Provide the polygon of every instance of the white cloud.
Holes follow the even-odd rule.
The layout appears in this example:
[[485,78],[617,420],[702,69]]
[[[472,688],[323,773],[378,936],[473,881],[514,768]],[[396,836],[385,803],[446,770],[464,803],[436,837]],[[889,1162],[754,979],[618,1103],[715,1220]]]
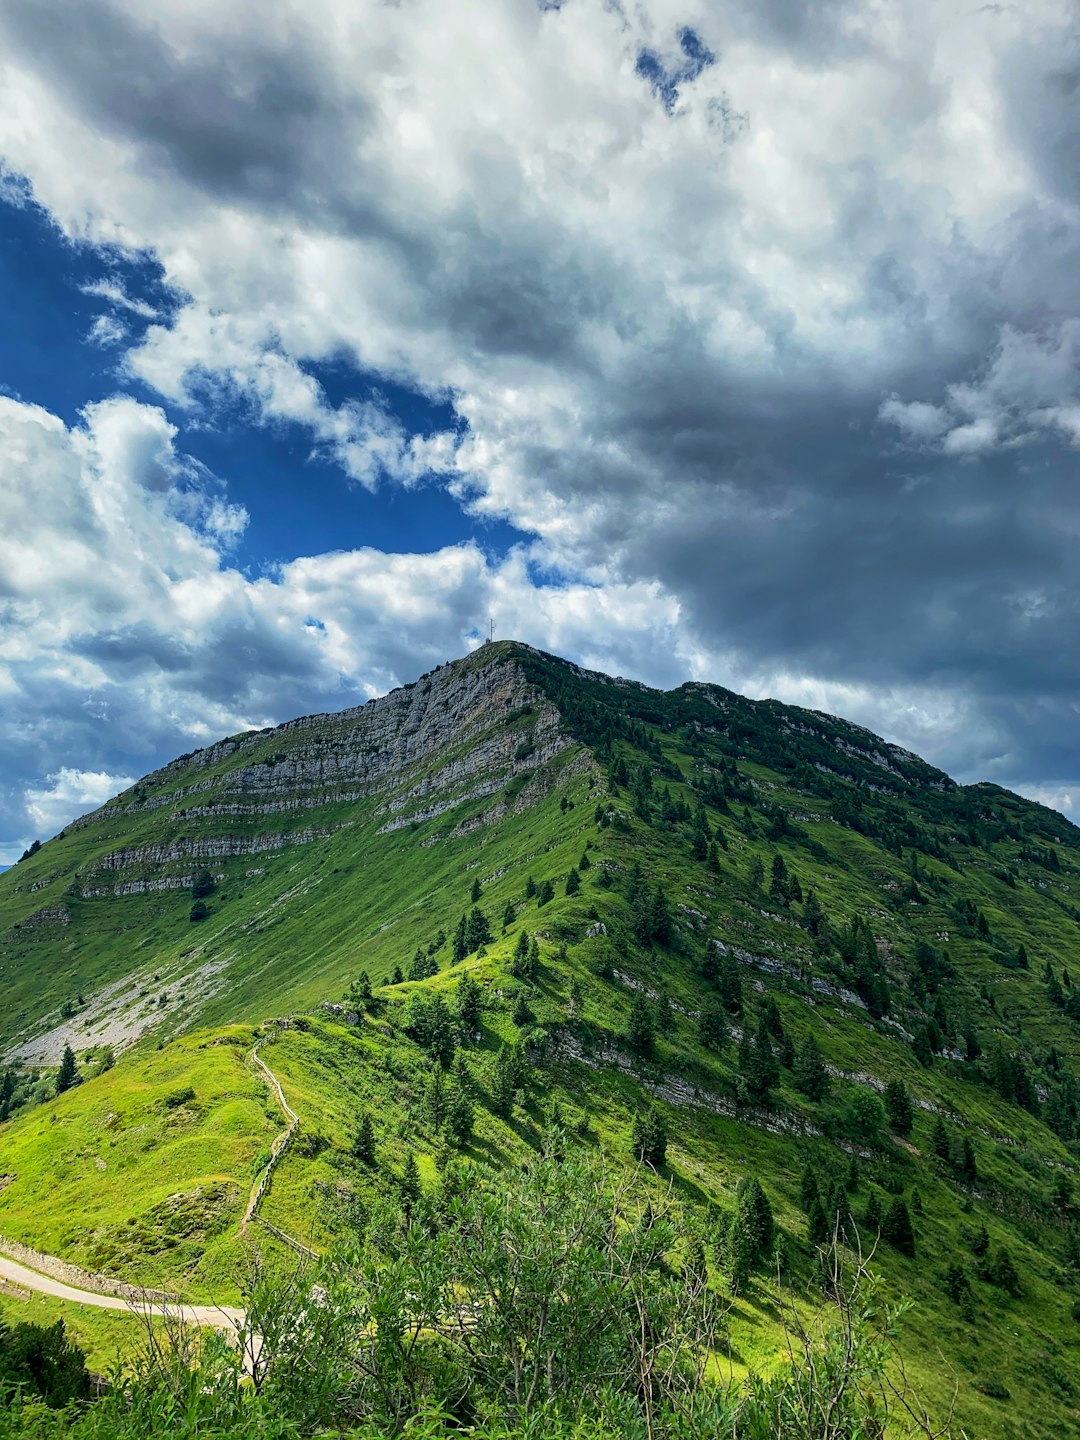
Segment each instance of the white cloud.
[[46,785],[40,788],[28,787],[25,793],[26,811],[35,829],[42,836],[51,836],[58,827],[73,816],[100,805],[132,784],[134,777],[110,774],[102,771],[81,771],[63,767],[57,772],[46,777]]
[[[996,706],[1000,670],[1028,691],[1061,687],[1061,633],[1073,634],[1074,561],[1065,545],[1060,470],[1009,476],[993,494],[982,462],[1076,439],[1078,212],[1072,170],[1074,105],[1050,105],[1048,81],[1068,51],[1072,5],[1062,0],[976,11],[959,0],[900,0],[793,7],[770,0],[652,0],[630,7],[578,0],[553,9],[506,0],[346,0],[160,0],[151,16],[136,0],[9,0],[0,10],[0,157],[68,235],[103,250],[101,340],[126,318],[150,321],[124,355],[128,377],[152,385],[180,418],[242,396],[265,422],[292,421],[357,484],[413,486],[433,474],[476,515],[506,517],[537,538],[532,550],[495,562],[468,544],[420,557],[365,551],[297,559],[253,581],[226,560],[245,519],[184,456],[165,413],[119,399],[91,409],[73,432],[29,407],[0,413],[13,435],[4,466],[48,494],[7,497],[22,554],[0,555],[12,587],[0,659],[29,697],[38,683],[109,708],[130,751],[142,711],[158,746],[379,686],[453,653],[493,607],[524,637],[654,679],[678,678],[697,658],[790,690],[867,685],[885,722],[893,704],[947,754],[953,729],[923,699],[938,690],[962,711]],[[452,405],[460,426],[419,437],[379,403],[332,402],[311,371],[332,360]],[[114,256],[123,249],[154,256],[179,307],[159,317],[116,284]],[[946,466],[950,487],[893,477],[875,416],[912,444],[916,464]],[[717,62],[675,83],[681,26],[695,27]],[[1014,602],[1052,573],[1037,630]],[[667,93],[636,70],[644,47],[669,74]],[[973,747],[996,730],[967,721]],[[533,581],[526,560],[565,580]]]

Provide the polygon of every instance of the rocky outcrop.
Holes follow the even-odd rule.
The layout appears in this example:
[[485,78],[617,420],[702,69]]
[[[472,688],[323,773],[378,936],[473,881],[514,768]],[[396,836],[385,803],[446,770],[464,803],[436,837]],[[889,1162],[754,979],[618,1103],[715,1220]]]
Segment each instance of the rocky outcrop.
[[13,928],[17,930],[32,930],[46,927],[65,926],[70,924],[71,918],[70,912],[65,905],[58,903],[43,907],[15,924]]

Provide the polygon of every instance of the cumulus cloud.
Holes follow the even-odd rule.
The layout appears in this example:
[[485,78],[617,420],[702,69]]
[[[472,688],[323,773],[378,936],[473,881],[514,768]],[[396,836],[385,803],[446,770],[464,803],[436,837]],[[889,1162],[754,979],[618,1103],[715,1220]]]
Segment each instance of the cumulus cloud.
[[36,829],[50,835],[65,821],[87,809],[96,807],[131,785],[135,777],[111,774],[104,772],[81,771],[63,767],[58,772],[49,775],[42,788],[28,787],[25,793],[27,815]]
[[[285,665],[291,699],[412,671],[429,657],[418,625],[408,663],[376,609],[335,611],[352,583],[415,588],[415,608],[448,607],[435,647],[453,653],[472,598],[484,614],[494,595],[561,647],[654,677],[700,657],[732,676],[839,696],[923,734],[934,758],[1036,780],[1060,762],[1080,681],[1073,640],[1080,576],[1074,535],[1080,201],[1076,11],[1066,0],[1035,0],[1021,8],[910,0],[820,5],[654,0],[630,8],[583,0],[558,5],[301,0],[160,0],[151,19],[135,0],[10,0],[1,12],[0,157],[69,236],[92,245],[153,253],[178,304],[175,315],[145,317],[102,288],[110,315],[141,321],[124,354],[128,376],[155,388],[175,420],[242,397],[265,423],[296,422],[351,481],[372,488],[435,479],[475,515],[504,517],[536,537],[528,559],[562,580],[537,587],[520,556],[494,562],[467,545],[426,557],[310,557],[250,582],[225,564],[222,545],[243,518],[220,519],[159,422],[143,414],[123,443],[98,413],[56,442],[108,497],[110,465],[123,467],[147,524],[184,527],[189,580],[157,577],[144,529],[131,564],[171,619],[100,618],[66,640],[65,663],[87,683],[153,666],[162,714],[186,684],[211,700],[208,720],[264,715],[270,689],[217,659],[231,642],[257,666]],[[454,426],[417,436],[377,402],[331,401],[312,372],[330,360],[452,406]],[[955,727],[924,700],[937,694],[965,721]],[[355,621],[374,637],[362,652],[343,633]]]

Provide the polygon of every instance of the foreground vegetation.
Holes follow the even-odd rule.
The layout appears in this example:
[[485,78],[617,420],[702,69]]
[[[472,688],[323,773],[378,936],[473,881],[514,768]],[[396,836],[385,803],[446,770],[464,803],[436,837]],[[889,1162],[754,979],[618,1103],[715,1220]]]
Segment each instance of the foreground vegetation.
[[945,1436],[949,1426],[932,1422],[912,1394],[892,1343],[901,1306],[886,1307],[865,1265],[840,1234],[820,1250],[811,1285],[771,1283],[789,1345],[775,1368],[736,1384],[725,1373],[727,1300],[717,1272],[738,1248],[752,1268],[784,1267],[770,1210],[758,1186],[747,1184],[725,1226],[707,1238],[687,1227],[685,1211],[647,1170],[615,1176],[580,1158],[560,1158],[566,1137],[549,1130],[543,1155],[512,1177],[467,1177],[452,1164],[429,1195],[408,1190],[369,1213],[355,1243],[319,1264],[273,1275],[256,1262],[246,1285],[248,1320],[235,1346],[190,1335],[180,1325],[148,1326],[138,1359],[95,1400],[79,1353],[57,1328],[0,1330],[0,1388],[9,1399],[0,1437],[232,1436],[390,1435],[505,1437],[618,1437],[675,1440],[730,1436],[734,1440],[858,1440],[871,1436]]

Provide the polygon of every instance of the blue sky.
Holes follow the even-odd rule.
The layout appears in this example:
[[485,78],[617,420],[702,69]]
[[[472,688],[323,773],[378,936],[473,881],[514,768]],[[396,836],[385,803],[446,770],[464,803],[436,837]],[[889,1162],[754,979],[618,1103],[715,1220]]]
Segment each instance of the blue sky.
[[551,3],[340,0],[159,0],[152,15],[135,0],[10,0],[0,11],[0,536],[0,864],[171,756],[236,730],[357,702],[474,646],[486,625],[590,665],[667,686],[695,677],[849,716],[968,780],[991,778],[1070,812],[1080,797],[1080,544],[1076,484],[1080,451],[1080,28],[1067,0],[1033,0],[1022,9],[922,0],[793,7],[784,0],[645,0],[631,11],[597,0]]
[[[525,537],[500,519],[469,517],[439,484],[421,484],[406,496],[391,488],[373,492],[347,482],[339,466],[313,455],[310,437],[302,426],[285,422],[261,426],[248,405],[217,405],[185,428],[185,451],[215,475],[227,478],[229,499],[245,508],[250,519],[231,558],[251,575],[296,556],[357,547],[430,550],[471,539],[499,554]],[[8,320],[0,341],[0,383],[7,394],[45,407],[72,425],[85,405],[122,391],[148,403],[161,403],[152,389],[124,372],[122,346],[92,341],[93,325],[112,308],[87,287],[109,284],[168,318],[180,305],[151,255],[139,256],[70,243],[36,204],[0,203],[0,308]],[[333,404],[378,397],[411,433],[427,434],[455,423],[452,407],[375,375],[364,375],[346,362],[307,365]],[[150,321],[125,310],[126,344],[137,340]],[[184,423],[188,417],[166,405],[170,419]]]

